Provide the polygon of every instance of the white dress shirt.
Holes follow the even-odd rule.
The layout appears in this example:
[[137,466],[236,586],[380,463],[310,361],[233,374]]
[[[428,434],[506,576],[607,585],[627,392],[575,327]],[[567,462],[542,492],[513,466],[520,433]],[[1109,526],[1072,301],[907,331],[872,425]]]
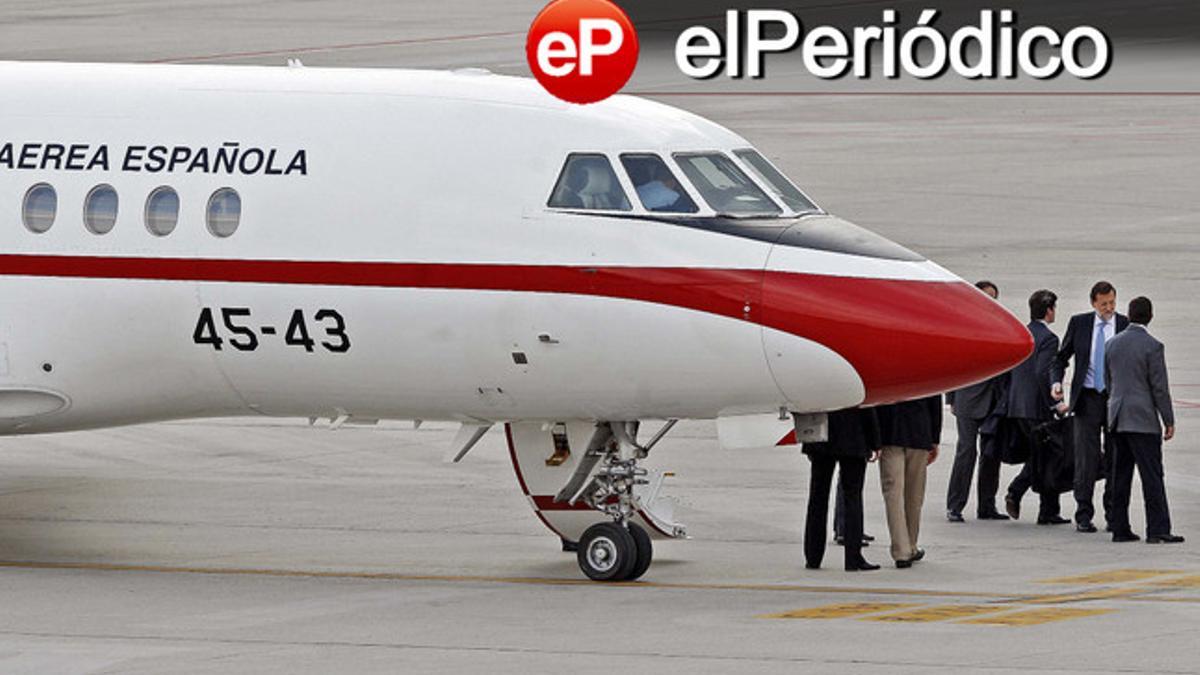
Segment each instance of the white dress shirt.
[[[1088,366],[1083,384],[1084,388],[1099,389],[1096,385],[1094,378],[1096,358],[1096,330],[1100,329],[1102,322],[1100,315],[1096,313],[1094,319],[1093,330],[1090,335],[1091,342]],[[1104,338],[1105,342],[1111,339],[1115,333],[1116,314],[1115,312],[1104,327]],[[1102,387],[1104,383],[1100,383]]]

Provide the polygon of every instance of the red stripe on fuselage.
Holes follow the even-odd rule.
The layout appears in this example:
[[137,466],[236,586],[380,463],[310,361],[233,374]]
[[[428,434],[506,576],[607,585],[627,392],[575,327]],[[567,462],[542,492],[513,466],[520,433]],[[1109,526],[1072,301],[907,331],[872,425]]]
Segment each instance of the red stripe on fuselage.
[[853,365],[866,387],[866,404],[899,400],[949,389],[1015,365],[1028,354],[1032,342],[1025,327],[966,283],[862,278],[744,269],[436,263],[251,260],[24,255],[0,254],[0,275],[68,278],[281,284],[560,293],[636,300],[695,310],[763,325],[818,342],[837,352]]
[[748,303],[756,314],[763,275],[761,270],[489,264],[256,260],[10,255],[0,255],[0,275],[103,279],[285,284],[513,291],[590,295],[649,301],[751,320],[743,310]]

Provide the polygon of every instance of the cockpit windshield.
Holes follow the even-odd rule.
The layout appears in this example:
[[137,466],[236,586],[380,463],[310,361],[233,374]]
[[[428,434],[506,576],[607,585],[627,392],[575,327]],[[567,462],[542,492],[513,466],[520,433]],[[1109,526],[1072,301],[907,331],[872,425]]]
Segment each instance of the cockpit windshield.
[[629,211],[631,206],[607,157],[601,154],[574,153],[569,155],[548,203],[549,207],[595,210],[606,210]]
[[640,200],[647,211],[662,213],[696,213],[699,209],[681,185],[675,175],[658,155],[646,153],[647,154],[621,154],[620,159]]
[[798,213],[815,212],[819,210],[792,182],[771,164],[757,151],[750,149],[743,149],[734,152],[763,182],[767,184],[788,207]]
[[781,214],[781,209],[730,159],[721,153],[691,153],[674,155],[676,162],[712,209],[720,215],[733,216],[775,216]]

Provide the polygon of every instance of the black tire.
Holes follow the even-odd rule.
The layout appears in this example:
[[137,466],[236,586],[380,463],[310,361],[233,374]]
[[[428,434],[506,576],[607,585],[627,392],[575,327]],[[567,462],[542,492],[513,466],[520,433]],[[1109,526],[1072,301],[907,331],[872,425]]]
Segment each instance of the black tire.
[[635,523],[629,522],[628,530],[635,544],[636,550],[636,559],[632,569],[625,580],[630,581],[636,580],[643,576],[650,566],[653,555],[653,548],[651,539],[645,529]]
[[580,568],[588,578],[598,581],[620,581],[628,577],[637,560],[637,549],[632,536],[626,528],[612,522],[594,524],[586,530],[580,538],[577,559]]

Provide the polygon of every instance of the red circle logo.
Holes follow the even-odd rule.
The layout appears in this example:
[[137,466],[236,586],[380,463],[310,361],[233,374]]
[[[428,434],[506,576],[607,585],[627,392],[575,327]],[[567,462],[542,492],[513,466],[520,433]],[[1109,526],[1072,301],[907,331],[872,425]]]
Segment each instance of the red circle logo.
[[598,102],[616,93],[630,78],[637,64],[639,49],[636,32],[627,15],[617,6],[608,0],[552,0],[531,23],[526,45],[528,63],[536,78],[548,92],[565,101],[582,104]]

